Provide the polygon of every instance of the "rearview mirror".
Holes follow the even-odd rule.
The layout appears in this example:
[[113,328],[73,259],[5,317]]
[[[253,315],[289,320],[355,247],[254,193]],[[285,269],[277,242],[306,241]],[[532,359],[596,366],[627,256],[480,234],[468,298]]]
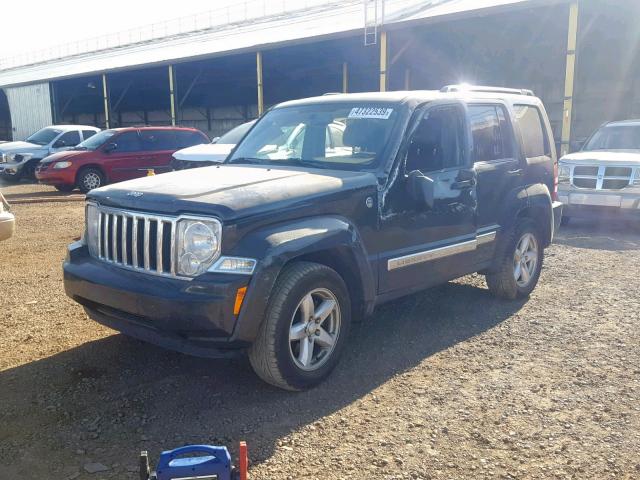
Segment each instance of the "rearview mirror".
[[417,202],[420,207],[427,209],[433,208],[434,204],[434,182],[431,178],[424,176],[420,171],[416,170],[409,173],[407,177],[407,184],[408,194]]
[[117,144],[115,143],[108,143],[104,148],[104,152],[107,153],[109,153],[117,149]]

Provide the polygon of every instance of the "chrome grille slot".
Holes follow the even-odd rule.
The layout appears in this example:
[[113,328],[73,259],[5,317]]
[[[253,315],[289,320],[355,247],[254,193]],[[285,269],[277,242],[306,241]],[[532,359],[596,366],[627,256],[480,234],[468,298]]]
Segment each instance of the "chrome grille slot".
[[98,225],[98,244],[96,249],[99,259],[129,269],[167,276],[175,276],[175,228],[176,218],[164,217],[99,208]]
[[595,190],[621,190],[631,185],[633,172],[632,168],[623,166],[593,166],[577,165],[572,167],[571,182],[574,187]]

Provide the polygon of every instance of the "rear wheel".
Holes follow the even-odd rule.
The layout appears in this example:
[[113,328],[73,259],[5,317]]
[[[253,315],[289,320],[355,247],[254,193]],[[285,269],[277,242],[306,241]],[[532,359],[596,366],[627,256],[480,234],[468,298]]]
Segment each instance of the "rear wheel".
[[91,168],[86,168],[80,171],[78,175],[77,183],[79,188],[81,192],[86,193],[93,189],[101,187],[105,184],[105,179],[104,175],[100,170],[96,168],[90,167]]
[[347,288],[342,278],[333,270],[323,265],[306,262],[297,262],[286,268],[278,279],[257,338],[249,351],[249,357],[254,370],[264,381],[281,388],[294,391],[308,389],[318,384],[327,377],[336,365],[344,348],[351,322],[351,306]]
[[499,298],[511,299],[527,297],[533,290],[538,282],[542,267],[544,254],[538,231],[535,224],[532,220],[525,218],[519,220],[509,236],[497,262],[496,269],[486,274],[486,280],[490,291]]

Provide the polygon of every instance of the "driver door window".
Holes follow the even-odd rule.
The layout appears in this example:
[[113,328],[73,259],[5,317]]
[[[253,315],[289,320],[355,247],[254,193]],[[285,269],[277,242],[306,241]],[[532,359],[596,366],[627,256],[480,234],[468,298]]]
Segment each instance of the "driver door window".
[[69,131],[60,136],[59,138],[54,144],[54,148],[58,148],[71,147],[77,146],[81,141],[79,131]]
[[412,137],[407,154],[406,165],[406,173],[417,170],[424,174],[461,166],[464,162],[463,135],[464,131],[461,113],[457,107],[443,107],[429,110],[418,126]]

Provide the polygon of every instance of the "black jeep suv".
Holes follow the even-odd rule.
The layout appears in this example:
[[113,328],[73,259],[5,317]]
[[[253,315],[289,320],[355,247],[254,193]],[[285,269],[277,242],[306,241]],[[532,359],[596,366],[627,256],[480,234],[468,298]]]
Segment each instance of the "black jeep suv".
[[222,165],[158,175],[100,188],[88,193],[84,239],[71,245],[63,268],[66,293],[84,306],[90,318],[126,334],[182,352],[207,357],[228,355],[235,350],[247,350],[255,371],[265,381],[288,390],[301,390],[321,382],[334,368],[345,347],[352,320],[370,315],[378,304],[476,271],[485,274],[490,291],[502,298],[526,297],[535,287],[541,271],[544,250],[551,242],[561,206],[553,200],[556,185],[554,144],[547,116],[540,100],[524,91],[484,88],[439,91],[331,95],[279,104],[259,119]]

